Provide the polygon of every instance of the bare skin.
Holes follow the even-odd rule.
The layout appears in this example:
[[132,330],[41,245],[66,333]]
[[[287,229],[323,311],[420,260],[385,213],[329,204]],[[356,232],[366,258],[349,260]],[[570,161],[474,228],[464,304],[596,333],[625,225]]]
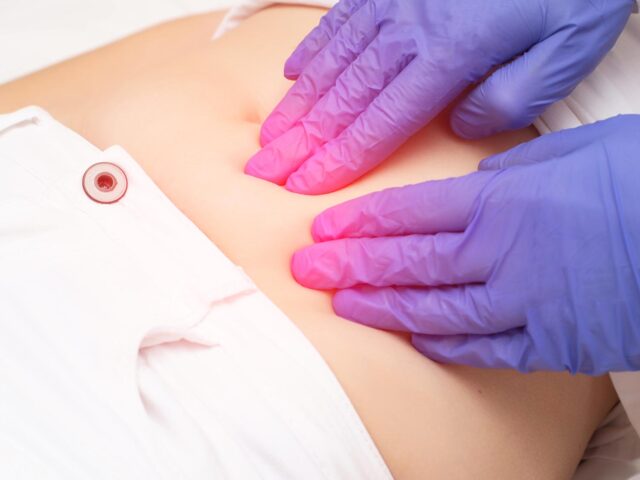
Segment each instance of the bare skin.
[[570,478],[594,429],[618,400],[609,379],[546,373],[531,375],[439,365],[419,355],[403,335],[378,331],[342,320],[332,313],[329,294],[304,289],[295,283],[289,272],[289,257],[294,250],[311,242],[309,227],[314,215],[333,204],[382,188],[459,175],[474,171],[480,159],[535,137],[535,131],[528,129],[477,142],[463,142],[451,134],[444,116],[434,121],[378,169],[342,191],[320,197],[303,197],[243,174],[244,163],[258,148],[259,126],[290,84],[280,74],[286,56],[323,13],[321,9],[279,6],[258,13],[218,41],[209,40],[221,14],[202,15],[160,26],[99,50],[0,87],[0,111],[6,112],[35,103],[103,149],[116,143],[125,147],[176,205],[233,261],[243,267],[259,286],[307,336],[329,364],[358,411],[394,476],[399,479],[443,478],[532,479],[563,479]]

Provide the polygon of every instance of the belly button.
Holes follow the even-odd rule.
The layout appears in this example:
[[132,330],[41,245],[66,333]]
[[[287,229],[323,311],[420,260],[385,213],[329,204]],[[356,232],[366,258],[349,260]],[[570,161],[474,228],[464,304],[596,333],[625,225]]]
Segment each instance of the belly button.
[[255,107],[253,108],[249,108],[245,110],[242,116],[242,120],[246,122],[255,124],[260,125],[264,122],[265,117],[261,113],[259,108]]

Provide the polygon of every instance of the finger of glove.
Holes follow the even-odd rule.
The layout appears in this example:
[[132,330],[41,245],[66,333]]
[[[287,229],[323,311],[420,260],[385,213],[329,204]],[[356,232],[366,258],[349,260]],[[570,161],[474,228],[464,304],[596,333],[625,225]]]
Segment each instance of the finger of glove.
[[325,210],[315,218],[312,227],[312,236],[316,242],[326,241],[341,238],[351,238],[421,234],[433,234],[441,232],[463,232],[476,211],[477,198],[495,174],[488,172],[478,172],[461,177],[443,180],[431,181],[408,186],[389,189],[363,196]]
[[528,362],[537,355],[525,329],[517,328],[506,332],[489,335],[460,335],[446,336],[412,335],[413,346],[424,355],[431,359],[444,364],[457,364],[483,368],[517,369],[522,372],[530,372],[532,368]]
[[415,100],[422,94],[422,89],[418,84],[420,76],[415,61],[409,64],[370,104],[364,112],[347,128],[337,137],[324,145],[295,172],[289,178],[285,186],[291,191],[303,194],[320,194],[332,192],[348,185],[375,167],[385,159],[430,119],[429,110]]
[[307,131],[305,124],[299,123],[257,152],[247,163],[244,170],[245,173],[283,186],[290,174],[298,168],[321,143],[318,133]]
[[284,69],[285,77],[292,80],[298,79],[298,77],[311,60],[333,39],[343,25],[348,22],[352,15],[364,4],[366,0],[341,0],[322,17],[319,23],[302,41],[286,61]]
[[524,127],[531,124],[549,105],[569,94],[579,80],[575,78],[575,67],[570,73],[564,70],[571,67],[564,64],[567,56],[558,51],[561,47],[559,36],[553,36],[539,43],[519,57],[500,68],[471,92],[453,111],[451,117],[451,126],[460,137],[468,139],[482,138],[500,132]]
[[388,237],[338,240],[311,245],[295,252],[291,264],[292,274],[297,281],[304,286],[316,289],[341,289],[365,284],[379,287],[394,286],[434,286],[484,282],[489,274],[489,268],[483,265],[482,255],[473,255],[470,248],[462,249],[465,240],[462,234],[442,233],[428,236],[414,235],[399,237]]
[[481,161],[479,165],[479,170],[496,170],[521,165],[528,165],[561,158],[570,155],[600,139],[619,132],[622,125],[620,119],[613,119],[594,123],[576,128],[564,130],[544,135],[528,142],[521,144],[509,150],[487,158]]
[[315,105],[309,113],[290,129],[275,139],[249,160],[245,172],[280,184],[285,179],[302,165],[320,146],[336,137],[358,117],[379,93],[398,73],[410,59],[408,50],[398,55],[396,50],[384,52],[389,48],[381,37],[377,37],[366,49],[341,75],[334,86]]
[[366,48],[377,35],[377,30],[374,13],[374,9],[370,3],[360,8],[319,53],[309,63],[293,85],[262,125],[260,136],[260,142],[263,147],[289,129],[312,109],[315,105],[335,84],[337,79],[345,70]]
[[381,329],[431,335],[484,334],[495,334],[509,329],[518,325],[509,325],[500,319],[500,313],[492,310],[492,305],[485,285],[476,285],[433,288],[411,288],[405,287],[379,288],[364,286],[337,291],[333,298],[333,306],[336,313],[340,316],[365,325]]

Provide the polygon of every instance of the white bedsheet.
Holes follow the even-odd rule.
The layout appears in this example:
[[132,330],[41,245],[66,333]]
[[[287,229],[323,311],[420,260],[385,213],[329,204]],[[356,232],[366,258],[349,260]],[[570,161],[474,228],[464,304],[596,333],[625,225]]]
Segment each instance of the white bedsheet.
[[65,59],[106,44],[157,23],[182,16],[212,10],[227,8],[241,2],[237,0],[34,0],[0,0],[0,84],[19,77]]

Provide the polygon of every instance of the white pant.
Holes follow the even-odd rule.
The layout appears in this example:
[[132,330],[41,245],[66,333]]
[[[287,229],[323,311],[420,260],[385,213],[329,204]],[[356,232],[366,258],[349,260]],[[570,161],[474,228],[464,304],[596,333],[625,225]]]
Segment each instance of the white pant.
[[[0,116],[0,479],[188,479],[211,478],[252,479],[388,479],[392,477],[367,432],[327,365],[293,324],[162,193],[129,155],[117,146],[102,152],[35,107]],[[82,181],[88,166],[109,161],[124,170],[129,184],[125,195],[114,204],[95,203],[84,191]]]

